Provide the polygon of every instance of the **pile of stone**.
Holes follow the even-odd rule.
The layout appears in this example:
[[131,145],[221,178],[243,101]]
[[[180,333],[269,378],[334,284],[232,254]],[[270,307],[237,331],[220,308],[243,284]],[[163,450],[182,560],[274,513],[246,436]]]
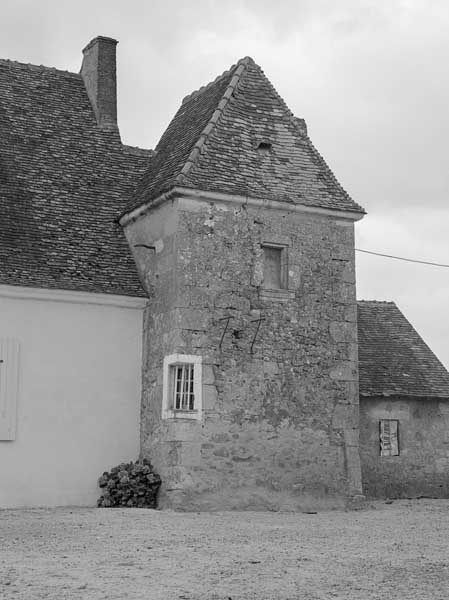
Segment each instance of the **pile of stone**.
[[146,458],[135,462],[124,463],[112,468],[110,472],[104,472],[98,481],[98,486],[104,490],[97,503],[98,507],[131,507],[156,508],[157,504],[157,495],[161,482],[159,475],[155,473],[151,464]]

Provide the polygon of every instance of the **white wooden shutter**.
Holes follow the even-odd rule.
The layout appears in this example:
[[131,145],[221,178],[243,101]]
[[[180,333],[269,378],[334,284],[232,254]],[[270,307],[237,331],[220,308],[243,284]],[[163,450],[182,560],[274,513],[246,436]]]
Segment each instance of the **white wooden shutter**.
[[19,351],[19,344],[17,340],[13,339],[0,339],[0,436],[0,440],[15,440],[16,434],[16,426],[17,404]]

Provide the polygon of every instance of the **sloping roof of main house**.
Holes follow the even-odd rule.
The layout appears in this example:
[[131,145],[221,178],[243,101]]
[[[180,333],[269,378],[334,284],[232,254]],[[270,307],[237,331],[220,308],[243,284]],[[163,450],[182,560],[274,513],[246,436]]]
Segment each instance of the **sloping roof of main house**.
[[362,396],[400,396],[449,398],[449,373],[425,343],[420,336],[393,302],[359,301],[358,306],[359,372],[360,392]]
[[[294,116],[259,67],[251,58],[245,57],[211,83],[186,97],[161,139],[132,201],[125,208],[128,213],[143,205],[150,205],[153,200],[177,186],[209,192],[215,192],[284,202],[340,211],[365,212],[348,196],[308,137],[304,121]],[[265,150],[258,149],[260,143],[265,144]]]
[[0,237],[0,283],[35,287],[144,296],[131,255],[121,228],[116,221],[130,197],[148,162],[148,155],[123,146],[117,132],[104,131],[98,127],[81,75],[54,69],[0,60],[0,195],[2,230]]

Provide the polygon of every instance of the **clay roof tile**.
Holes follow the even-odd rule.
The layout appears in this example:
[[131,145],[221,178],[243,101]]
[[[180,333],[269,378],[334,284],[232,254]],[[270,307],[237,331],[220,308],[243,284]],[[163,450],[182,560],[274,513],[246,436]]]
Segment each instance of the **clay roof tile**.
[[394,302],[358,301],[359,368],[360,386],[360,394],[366,396],[385,396],[394,395],[449,398],[449,373],[398,308]]
[[128,246],[116,219],[133,193],[135,183],[142,175],[149,160],[148,153],[123,146],[117,132],[105,132],[98,127],[80,74],[10,61],[0,60],[0,198],[2,218],[2,234],[0,238],[0,284],[144,296]]
[[[145,204],[149,204],[162,194],[177,186],[181,186],[200,190],[233,194],[344,211],[363,213],[363,209],[353,201],[339,183],[326,163],[310,141],[304,121],[295,117],[256,63],[246,56],[212,82],[186,97],[161,139],[133,199],[123,212],[128,213]],[[257,152],[261,142],[266,144],[269,152]]]

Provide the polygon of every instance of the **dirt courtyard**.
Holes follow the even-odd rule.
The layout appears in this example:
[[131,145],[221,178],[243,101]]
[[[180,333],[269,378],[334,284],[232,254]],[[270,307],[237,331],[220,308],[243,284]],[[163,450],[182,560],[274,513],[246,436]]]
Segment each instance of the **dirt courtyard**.
[[256,600],[377,599],[449,599],[449,500],[416,500],[370,503],[368,509],[352,512],[326,512],[315,514],[243,512],[235,513],[180,513],[138,509],[65,509],[0,510],[0,599],[68,599],[231,600],[252,599]]

